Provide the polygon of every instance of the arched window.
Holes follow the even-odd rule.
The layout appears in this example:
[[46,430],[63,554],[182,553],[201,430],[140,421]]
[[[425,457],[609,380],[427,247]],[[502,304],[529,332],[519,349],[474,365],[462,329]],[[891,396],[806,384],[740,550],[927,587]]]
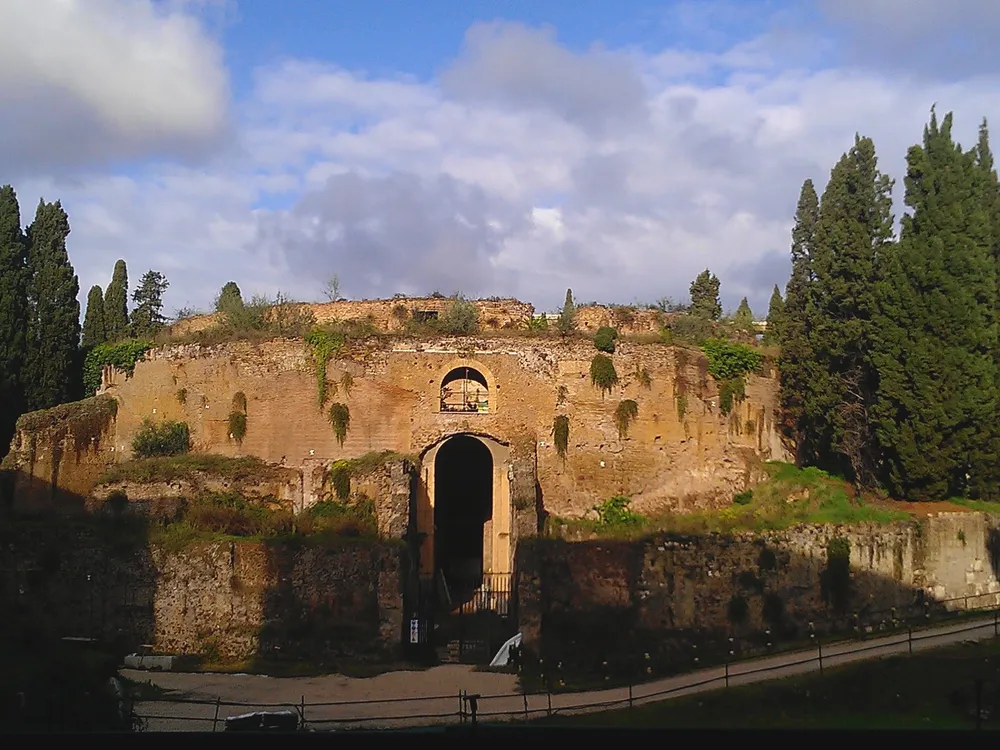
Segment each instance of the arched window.
[[489,388],[486,378],[476,369],[469,367],[460,367],[452,370],[442,379],[440,399],[440,412],[488,413]]

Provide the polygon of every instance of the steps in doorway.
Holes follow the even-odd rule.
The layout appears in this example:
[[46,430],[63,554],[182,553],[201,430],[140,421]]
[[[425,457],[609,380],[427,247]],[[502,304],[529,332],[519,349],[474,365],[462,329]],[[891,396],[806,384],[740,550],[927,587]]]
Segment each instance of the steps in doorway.
[[470,639],[462,642],[455,640],[450,641],[445,645],[437,648],[436,653],[440,664],[474,663],[487,663],[492,656],[488,651],[486,641]]

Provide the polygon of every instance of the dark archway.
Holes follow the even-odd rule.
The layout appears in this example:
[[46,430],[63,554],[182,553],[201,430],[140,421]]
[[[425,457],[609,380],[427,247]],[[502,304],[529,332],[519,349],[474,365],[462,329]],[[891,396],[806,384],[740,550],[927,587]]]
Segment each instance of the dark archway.
[[467,435],[458,435],[447,440],[438,451],[435,464],[434,545],[435,574],[442,573],[447,583],[453,602],[460,602],[472,594],[482,581],[484,549],[484,524],[492,518],[493,494],[493,459],[489,449],[482,441]]

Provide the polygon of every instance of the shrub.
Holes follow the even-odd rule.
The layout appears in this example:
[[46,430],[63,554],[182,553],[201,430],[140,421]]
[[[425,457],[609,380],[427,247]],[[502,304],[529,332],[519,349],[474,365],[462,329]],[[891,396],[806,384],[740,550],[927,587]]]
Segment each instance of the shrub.
[[244,392],[238,391],[234,396],[232,402],[232,408],[234,411],[247,412],[247,400]]
[[329,470],[327,479],[333,488],[336,495],[340,500],[345,501],[349,498],[350,494],[351,478],[351,472],[350,467],[347,462],[340,461],[333,464]]
[[129,501],[126,493],[121,490],[115,490],[108,494],[106,498],[105,503],[115,518],[120,517],[124,512],[128,505]]
[[348,407],[344,404],[335,401],[331,406],[328,412],[328,417],[339,444],[343,446],[349,429],[350,421],[350,412]]
[[439,327],[442,332],[450,334],[472,334],[477,332],[479,328],[479,311],[475,304],[461,296],[456,296],[443,313],[439,319]]
[[723,381],[720,391],[720,408],[723,414],[729,414],[734,404],[742,401],[745,397],[745,382],[741,376],[730,380]]
[[242,444],[244,438],[246,433],[247,425],[247,415],[243,412],[234,410],[229,413],[228,420],[228,430],[230,435],[238,444]]
[[126,340],[115,343],[106,343],[95,346],[86,355],[84,362],[84,387],[87,395],[94,395],[101,385],[103,367],[109,365],[113,366],[117,369],[123,371],[129,376],[133,374],[135,365],[140,361],[153,346],[153,342],[146,340]]
[[753,498],[753,493],[752,489],[749,489],[734,495],[733,500],[734,504],[739,505],[746,505],[750,504]]
[[564,459],[568,450],[569,422],[568,416],[564,415],[560,415],[555,418],[553,423],[552,434],[558,455]]
[[537,333],[543,333],[548,331],[549,327],[549,322],[547,316],[543,314],[544,315],[532,316],[528,321],[528,330]]
[[132,451],[139,457],[145,458],[157,456],[172,456],[187,453],[191,448],[189,428],[186,422],[165,421],[158,424],[147,418],[133,439],[132,444]]
[[616,347],[616,340],[618,337],[618,331],[614,328],[604,326],[598,329],[594,339],[595,347],[600,351],[614,354]]
[[187,398],[187,388],[180,388],[176,393],[176,397],[178,401],[181,405],[185,405]]
[[636,317],[636,308],[629,306],[614,306],[612,315],[615,323],[617,326],[622,327],[628,326],[634,322]]
[[402,303],[396,303],[392,309],[392,314],[395,319],[400,322],[404,322],[408,320],[410,316],[410,312],[406,305]]
[[634,526],[642,523],[643,518],[630,509],[630,498],[625,496],[615,496],[592,508],[597,512],[599,525],[606,527],[615,527]]
[[686,412],[687,404],[687,399],[686,395],[682,393],[676,397],[677,412],[679,421],[683,421]]
[[616,408],[614,418],[620,439],[626,439],[630,426],[634,422],[638,415],[638,406],[636,401],[630,399],[621,401]]
[[652,381],[649,371],[644,367],[639,367],[637,364],[636,373],[636,379],[639,384],[645,388],[650,389]]
[[759,370],[763,363],[762,355],[747,346],[719,339],[707,339],[701,347],[709,362],[708,371],[717,380],[726,380],[735,379]]
[[697,316],[685,314],[675,317],[670,324],[670,329],[674,338],[700,345],[714,334],[714,327],[711,321]]
[[598,354],[592,359],[590,370],[591,381],[593,385],[601,390],[602,399],[606,393],[610,393],[614,386],[618,384],[618,376],[611,359],[603,354]]

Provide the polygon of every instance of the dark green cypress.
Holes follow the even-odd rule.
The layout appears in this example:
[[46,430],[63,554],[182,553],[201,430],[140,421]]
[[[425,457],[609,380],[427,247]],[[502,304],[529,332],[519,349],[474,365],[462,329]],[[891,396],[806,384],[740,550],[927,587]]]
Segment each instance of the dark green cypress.
[[22,407],[21,375],[26,356],[27,296],[26,245],[21,223],[18,202],[14,189],[8,185],[0,187],[0,456],[7,454],[16,421]]
[[779,285],[775,285],[770,299],[765,329],[764,342],[768,344],[781,344],[783,320],[785,304],[778,286]]
[[814,382],[816,367],[809,335],[811,325],[810,316],[815,309],[811,301],[813,279],[812,262],[816,226],[819,216],[819,200],[812,181],[807,179],[801,188],[792,233],[791,257],[792,267],[786,290],[779,342],[781,349],[779,357],[781,420],[783,434],[794,449],[796,464],[801,466],[812,461],[816,455],[806,417]]
[[733,324],[738,330],[749,331],[753,329],[754,318],[753,313],[748,303],[748,299],[744,296],[734,315]]
[[951,135],[952,117],[949,113],[939,126],[933,111],[922,142],[908,151],[905,201],[911,212],[903,217],[900,243],[879,286],[879,319],[872,353],[880,376],[874,419],[884,454],[886,479],[892,493],[912,499],[935,500],[970,493],[991,497],[995,492],[995,454],[993,437],[997,403],[997,317],[997,273],[991,250],[990,217],[984,206],[984,170],[954,143]]
[[94,285],[88,294],[87,307],[82,332],[82,347],[88,349],[106,342],[106,334],[104,316],[104,297],[100,285]]
[[112,342],[129,337],[128,280],[127,267],[124,260],[119,259],[114,267],[112,280],[106,290],[104,298],[104,316],[106,335],[107,340]]
[[67,255],[66,240],[70,232],[68,217],[59,202],[47,203],[40,201],[35,218],[28,230],[28,265],[31,277],[29,288],[28,355],[25,370],[25,389],[26,405],[29,410],[45,409],[75,399],[82,391],[79,351],[80,327],[79,282]]
[[850,476],[859,484],[871,487],[877,483],[878,449],[869,411],[875,399],[878,377],[870,358],[873,318],[876,302],[876,269],[893,241],[893,219],[891,202],[892,180],[879,171],[873,141],[856,135],[854,146],[836,163],[821,200],[815,234],[812,262],[815,313],[809,334],[816,363],[818,380],[807,410],[810,427],[817,442],[817,465]]
[[244,302],[242,298],[241,291],[235,281],[228,281],[222,288],[215,302],[215,310],[218,312],[229,313],[235,311],[241,311],[244,307]]

